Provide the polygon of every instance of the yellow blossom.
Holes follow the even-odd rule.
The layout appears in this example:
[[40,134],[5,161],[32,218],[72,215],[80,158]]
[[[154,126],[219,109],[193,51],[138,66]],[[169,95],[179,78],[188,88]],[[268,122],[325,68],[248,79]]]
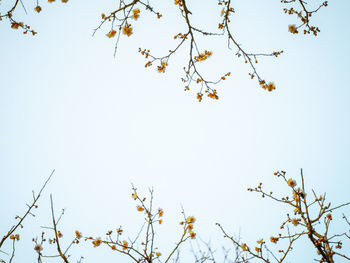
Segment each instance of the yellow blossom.
[[140,212],[144,210],[144,208],[140,206],[137,206],[137,211],[141,211]]
[[191,239],[194,239],[196,235],[196,233],[195,233],[191,231],[190,230],[190,235]]
[[195,61],[203,61],[207,59],[208,57],[212,55],[212,51],[209,51],[205,50],[204,53],[200,53],[199,55],[194,57]]
[[116,31],[114,30],[110,30],[108,34],[106,35],[110,38],[112,38],[116,35]]
[[273,243],[278,243],[276,242],[280,239],[277,237],[270,237],[270,241]]
[[218,101],[219,97],[217,95],[217,91],[215,90],[211,91],[213,92],[209,92],[207,96],[210,98],[215,99],[217,99]]
[[294,226],[297,226],[299,223],[298,219],[294,218],[291,220],[291,221]]
[[156,252],[156,256],[159,257],[161,256],[161,253],[160,252]]
[[140,11],[139,9],[133,9],[132,11],[133,13],[132,18],[136,20],[137,19],[138,19]]
[[33,9],[38,13],[40,13],[42,10],[41,6],[37,5],[39,6],[37,6]]
[[192,216],[190,216],[186,219],[186,223],[190,224],[188,223],[194,223],[195,222],[195,218]]
[[271,91],[276,89],[274,84],[275,83],[271,82],[269,84],[268,82],[267,89],[270,93]]
[[246,243],[245,243],[241,244],[240,248],[241,247],[243,251],[247,251],[248,249]]
[[34,248],[34,250],[38,252],[39,253],[43,250],[42,246],[40,244],[36,244]]
[[137,195],[138,194],[134,193],[133,192],[132,197],[135,201],[137,199]]
[[123,33],[124,34],[128,36],[130,36],[132,33],[132,28],[130,24],[125,26],[124,26],[122,31]]
[[262,244],[264,242],[263,239],[257,241],[258,244]]
[[18,23],[14,22],[12,22],[11,27],[11,28],[16,29],[18,29],[19,25]]
[[128,248],[128,244],[127,241],[124,240],[123,242],[122,249],[125,250]]
[[163,61],[163,63],[162,61],[160,66],[158,66],[158,71],[159,73],[163,72],[164,73],[165,72],[165,68],[167,65],[167,63]]
[[79,240],[82,236],[81,231],[80,233],[77,229],[75,232],[77,240],[78,238]]
[[123,231],[121,228],[119,228],[116,230],[119,236],[120,235],[124,232]]
[[103,241],[99,238],[95,239],[97,240],[92,241],[92,243],[94,246],[95,247],[100,246],[102,242]]
[[291,187],[295,187],[296,185],[296,181],[292,179],[289,179],[287,182],[287,184]]
[[288,31],[293,34],[297,34],[298,32],[296,26],[293,24],[288,26]]

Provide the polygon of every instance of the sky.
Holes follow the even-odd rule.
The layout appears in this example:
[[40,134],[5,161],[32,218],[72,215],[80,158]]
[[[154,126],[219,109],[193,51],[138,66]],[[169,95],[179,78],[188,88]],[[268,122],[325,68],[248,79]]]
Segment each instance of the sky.
[[[101,12],[107,13],[115,7],[117,1],[104,0],[100,1],[78,1],[41,3],[43,10],[39,15],[33,12],[35,2],[23,1],[28,13],[19,8],[16,14],[39,33],[34,37],[11,29],[8,20],[0,21],[1,46],[0,81],[0,167],[1,211],[0,230],[4,234],[15,221],[13,217],[24,212],[32,197],[32,190],[38,190],[54,168],[55,172],[41,198],[36,216],[28,219],[20,233],[24,238],[19,242],[16,256],[17,262],[36,260],[31,239],[41,235],[42,227],[51,223],[49,196],[53,194],[55,210],[66,209],[60,225],[67,242],[77,228],[87,236],[103,236],[106,231],[123,225],[126,236],[136,234],[143,221],[131,197],[131,183],[146,197],[149,188],[154,188],[155,206],[164,208],[164,223],[159,230],[161,246],[165,252],[172,247],[180,233],[181,209],[197,218],[196,231],[203,240],[211,240],[214,247],[229,246],[214,223],[219,221],[230,234],[240,234],[241,238],[252,243],[261,238],[268,239],[274,233],[278,233],[280,224],[285,217],[285,207],[246,190],[262,181],[267,188],[282,194],[288,189],[272,174],[278,170],[285,170],[288,178],[300,179],[300,169],[303,168],[307,190],[326,193],[333,205],[348,202],[350,134],[348,72],[350,34],[348,13],[350,2],[345,0],[330,1],[328,6],[312,17],[312,21],[322,29],[318,36],[291,35],[287,25],[296,23],[295,18],[284,14],[282,4],[277,1],[235,1],[231,27],[240,44],[247,49],[258,52],[284,50],[283,55],[278,58],[266,58],[259,60],[258,69],[261,75],[275,83],[276,91],[269,93],[260,88],[255,80],[250,80],[248,66],[234,56],[235,50],[228,50],[224,38],[200,38],[200,48],[213,51],[212,57],[203,63],[203,71],[214,78],[230,71],[232,77],[216,86],[220,99],[215,101],[205,98],[200,104],[196,99],[196,87],[185,93],[180,79],[188,50],[184,47],[170,62],[165,74],[160,74],[153,68],[144,69],[145,60],[137,51],[140,46],[161,55],[176,44],[172,37],[186,28],[173,1],[151,1],[164,16],[159,20],[142,10],[140,18],[133,23],[135,33],[129,37],[123,36],[120,41],[117,54],[113,57],[115,40],[107,38],[108,27],[103,28],[92,37],[93,29],[99,25]],[[216,30],[221,9],[214,3],[195,1],[190,2],[195,23]],[[75,257],[85,255],[85,262],[111,262],[119,257],[102,248],[92,249],[89,243],[71,250]],[[314,252],[305,240],[300,241],[288,262],[314,258]],[[344,226],[340,213],[334,224],[334,231],[342,231]],[[341,210],[350,217],[350,207]],[[6,8],[4,1],[0,8]]]

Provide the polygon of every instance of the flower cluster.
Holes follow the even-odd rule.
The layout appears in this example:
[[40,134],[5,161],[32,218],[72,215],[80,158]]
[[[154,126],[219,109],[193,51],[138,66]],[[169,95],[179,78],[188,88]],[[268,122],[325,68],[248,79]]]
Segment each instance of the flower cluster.
[[132,33],[132,29],[131,24],[125,24],[127,25],[123,26],[122,33],[123,31],[123,34],[127,35],[129,37]]
[[167,65],[168,64],[164,61],[162,61],[160,66],[157,67],[159,73],[164,73],[165,72],[165,68]]
[[263,79],[261,82],[260,80],[260,84],[262,88],[269,91],[270,92],[276,89],[275,84],[273,82],[269,82],[267,85]]
[[19,241],[20,239],[20,235],[18,234],[14,234],[16,235],[10,235],[10,239]]
[[310,20],[313,14],[317,12],[323,7],[327,7],[328,5],[328,1],[325,1],[320,4],[317,8],[311,11],[306,8],[307,1],[304,1],[300,0],[296,1],[282,0],[281,2],[285,4],[291,4],[295,2],[299,3],[300,7],[299,6],[298,10],[292,7],[286,8],[283,9],[284,12],[289,15],[294,15],[299,19],[301,23],[297,26],[294,24],[288,26],[288,31],[293,34],[297,34],[299,33],[298,29],[300,28],[304,28],[303,31],[304,34],[312,34],[316,37],[320,31],[321,30],[317,27],[310,24]]
[[205,50],[204,53],[200,53],[199,55],[194,57],[194,60],[197,62],[206,60],[206,59],[212,55],[212,51],[209,51]]
[[[298,188],[296,180],[286,177],[286,171],[281,171],[275,172],[274,175],[281,178],[292,191],[292,197],[288,196],[277,197],[271,192],[264,191],[261,182],[256,188],[248,188],[249,191],[262,194],[262,197],[267,197],[284,204],[290,207],[292,212],[287,214],[287,219],[281,224],[280,229],[288,229],[286,234],[279,233],[278,236],[271,236],[270,241],[275,244],[282,239],[289,242],[287,249],[280,249],[278,250],[282,255],[280,259],[284,259],[293,247],[293,245],[299,238],[304,237],[308,238],[314,246],[321,257],[318,262],[335,262],[334,257],[336,255],[342,257],[346,256],[334,250],[342,248],[342,240],[336,240],[336,238],[341,239],[345,233],[336,234],[330,234],[330,226],[333,216],[331,212],[344,206],[350,205],[350,202],[334,207],[325,203],[325,194],[318,197],[314,191],[312,191],[314,198],[311,202],[307,202],[304,186],[304,177],[301,169],[301,186]],[[245,245],[241,245],[241,249],[248,252],[249,255],[254,257],[265,258],[262,246],[255,254]],[[271,249],[265,248],[266,255],[271,252]],[[233,243],[239,245],[236,240],[232,238]],[[288,226],[290,223],[294,228],[294,230]],[[342,217],[348,222],[345,216]],[[290,218],[290,214],[295,215]]]
[[180,225],[183,225],[185,230],[185,233],[188,232],[191,239],[194,239],[196,237],[196,233],[194,231],[193,233],[194,225],[195,221],[196,221],[195,217],[191,216],[190,216],[185,219],[185,220],[180,222]]

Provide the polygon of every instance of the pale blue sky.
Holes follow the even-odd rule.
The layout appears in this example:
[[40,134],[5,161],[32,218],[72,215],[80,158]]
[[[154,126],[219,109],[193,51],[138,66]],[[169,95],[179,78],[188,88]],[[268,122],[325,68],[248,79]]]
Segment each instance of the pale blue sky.
[[[31,11],[35,3],[23,1],[30,12],[27,16],[19,8],[18,15],[39,32],[35,37],[25,36],[9,27],[8,21],[1,21],[0,146],[0,183],[2,198],[1,232],[13,223],[12,218],[23,210],[30,199],[32,189],[38,189],[53,168],[57,170],[43,196],[37,220],[29,219],[23,232],[22,253],[18,252],[18,263],[35,257],[29,238],[41,234],[40,225],[49,224],[49,193],[53,194],[57,209],[67,207],[62,228],[67,237],[77,228],[87,235],[101,236],[109,229],[121,225],[133,232],[138,221],[135,206],[130,197],[132,182],[145,194],[148,187],[154,187],[156,203],[165,210],[163,247],[171,245],[179,233],[175,227],[181,218],[181,203],[188,214],[196,215],[199,235],[205,239],[221,240],[214,223],[220,221],[232,235],[241,231],[242,238],[251,242],[278,232],[282,218],[280,205],[247,192],[246,188],[263,181],[270,189],[284,190],[272,174],[276,170],[283,169],[292,177],[298,178],[300,168],[304,169],[306,184],[320,193],[326,191],[333,204],[349,201],[348,180],[350,119],[348,72],[350,34],[348,30],[350,2],[345,0],[330,1],[329,5],[312,18],[322,31],[318,37],[288,34],[288,25],[296,22],[295,18],[284,15],[280,1],[237,1],[236,13],[232,20],[233,31],[243,46],[255,51],[268,51],[284,49],[285,53],[277,59],[269,58],[259,60],[259,70],[264,77],[275,82],[277,90],[271,94],[266,92],[248,77],[249,68],[226,49],[224,39],[201,39],[200,48],[214,51],[212,58],[205,62],[204,69],[214,77],[231,70],[233,76],[217,87],[220,98],[217,102],[205,98],[201,104],[196,101],[194,88],[190,93],[184,92],[180,80],[187,50],[183,50],[170,62],[166,74],[158,74],[155,68],[144,69],[144,59],[137,53],[138,47],[150,48],[159,54],[174,46],[173,35],[185,29],[172,2],[161,2],[159,9],[165,18],[158,20],[142,12],[131,37],[121,39],[117,57],[113,58],[114,40],[105,36],[109,29],[100,30],[92,39],[92,29],[97,26],[102,12],[108,13],[116,1],[105,1],[70,1],[66,3],[42,4],[44,10],[38,15]],[[193,10],[198,10],[197,22],[205,21],[209,27],[216,28],[220,9],[201,1],[193,1]],[[86,262],[97,262],[102,256],[105,263],[113,261],[102,249],[95,249],[93,256],[85,250]],[[289,263],[302,259],[312,260],[313,255],[304,251],[290,258]],[[350,209],[345,207],[344,212],[350,213]]]

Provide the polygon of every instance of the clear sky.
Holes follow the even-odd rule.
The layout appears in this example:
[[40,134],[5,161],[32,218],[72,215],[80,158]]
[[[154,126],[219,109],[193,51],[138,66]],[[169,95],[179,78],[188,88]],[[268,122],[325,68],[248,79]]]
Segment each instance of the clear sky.
[[[213,50],[213,57],[204,62],[204,68],[210,76],[218,76],[230,70],[232,74],[228,80],[216,87],[221,98],[217,101],[206,99],[197,103],[194,87],[190,92],[184,92],[180,79],[187,54],[185,48],[170,62],[165,74],[158,74],[155,68],[144,69],[145,60],[137,53],[138,47],[149,48],[160,55],[174,46],[173,35],[186,29],[172,1],[153,1],[164,17],[158,20],[141,10],[141,16],[134,24],[134,34],[128,38],[122,36],[116,58],[113,57],[115,41],[104,36],[110,29],[104,28],[92,37],[93,30],[99,23],[101,13],[111,11],[117,1],[71,1],[67,3],[42,3],[43,11],[39,14],[34,14],[35,1],[23,1],[29,12],[26,16],[19,7],[17,15],[39,32],[35,37],[23,34],[10,28],[8,21],[0,21],[0,144],[1,234],[14,222],[14,216],[24,211],[26,203],[30,202],[32,189],[39,189],[52,170],[57,169],[42,197],[36,219],[29,218],[22,231],[23,241],[18,246],[17,263],[36,259],[31,238],[41,235],[40,225],[50,225],[49,204],[49,193],[53,194],[56,209],[67,208],[62,223],[62,230],[66,237],[73,236],[74,229],[80,229],[84,235],[103,236],[106,231],[124,225],[127,233],[135,234],[141,221],[131,197],[131,182],[145,195],[149,186],[155,189],[155,204],[165,210],[164,224],[160,230],[161,247],[166,252],[180,234],[181,205],[197,218],[197,234],[205,240],[212,238],[214,246],[220,248],[224,243],[214,223],[219,221],[232,234],[240,234],[243,239],[252,243],[263,237],[267,239],[278,231],[285,214],[281,205],[246,191],[248,187],[256,186],[261,181],[270,189],[283,192],[286,188],[273,176],[273,172],[281,169],[287,171],[289,177],[298,178],[303,167],[307,188],[326,193],[333,205],[349,201],[350,94],[348,81],[350,54],[348,48],[350,43],[349,18],[350,2],[346,0],[334,0],[312,18],[314,22],[322,31],[317,37],[289,34],[287,25],[296,23],[296,18],[283,14],[281,1],[235,1],[236,13],[232,19],[232,28],[242,46],[253,51],[285,50],[279,58],[260,59],[258,69],[266,79],[273,80],[277,89],[269,94],[248,77],[249,68],[226,49],[224,39],[203,39],[199,42],[202,49]],[[216,5],[197,1],[190,1],[196,22],[216,29],[220,10]],[[87,262],[112,262],[115,258],[101,248],[91,250],[82,245],[82,249],[71,250],[78,257],[84,253]],[[300,253],[293,253],[288,262],[311,261],[314,255],[303,245],[307,241],[300,241]],[[334,230],[344,227],[340,219]],[[350,218],[350,207],[343,210]]]

